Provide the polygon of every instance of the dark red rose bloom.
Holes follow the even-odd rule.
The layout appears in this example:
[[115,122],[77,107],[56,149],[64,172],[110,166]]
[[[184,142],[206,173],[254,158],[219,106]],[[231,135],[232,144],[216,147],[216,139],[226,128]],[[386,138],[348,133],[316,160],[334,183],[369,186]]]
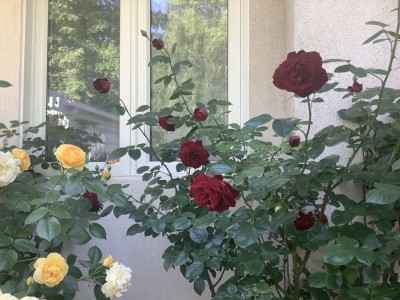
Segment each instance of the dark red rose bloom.
[[205,121],[208,117],[208,109],[207,111],[206,107],[202,106],[203,107],[198,107],[194,110],[193,115],[193,119],[199,122]]
[[239,192],[235,189],[228,183],[224,181],[222,176],[209,176],[205,174],[201,173],[202,174],[195,175],[192,179],[192,183],[190,189],[190,193],[198,207],[206,208],[210,211],[222,212],[226,210],[230,207],[235,207],[236,203],[236,199],[239,195]]
[[179,157],[182,161],[185,166],[194,168],[198,168],[203,165],[206,165],[208,162],[209,154],[207,150],[203,147],[202,141],[193,141],[189,140],[181,144],[179,155]]
[[289,138],[289,145],[292,147],[297,147],[299,146],[301,141],[300,136],[296,135],[291,135]]
[[160,50],[164,49],[165,45],[162,39],[153,39],[152,41],[152,45],[155,49]]
[[94,88],[100,93],[103,94],[105,94],[109,92],[111,88],[111,82],[106,78],[98,78],[100,79],[96,79],[93,83]]
[[161,127],[167,131],[175,131],[175,124],[173,123],[172,116],[166,116],[162,117],[159,117],[159,123],[160,127]]
[[318,52],[307,52],[303,51],[289,53],[286,60],[278,67],[273,76],[273,80],[276,87],[287,91],[292,92],[301,97],[306,97],[322,88],[328,80],[328,76],[326,71],[322,66],[322,58]]
[[103,208],[103,204],[99,201],[97,194],[93,192],[87,192],[83,194],[83,196],[91,205],[91,209],[89,210],[93,212],[97,212],[99,211]]
[[313,227],[315,223],[315,218],[313,213],[311,212],[310,212],[306,214],[302,212],[299,212],[298,216],[294,222],[294,225],[296,229],[300,231],[304,231],[309,229]]
[[351,93],[358,93],[362,92],[363,88],[363,85],[358,82],[356,81],[358,80],[354,80],[353,85],[348,87],[348,91]]

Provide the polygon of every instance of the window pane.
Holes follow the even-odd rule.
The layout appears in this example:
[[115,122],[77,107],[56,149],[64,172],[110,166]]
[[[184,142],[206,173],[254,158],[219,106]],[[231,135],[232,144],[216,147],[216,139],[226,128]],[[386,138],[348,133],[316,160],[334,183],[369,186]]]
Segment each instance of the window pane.
[[[192,96],[186,96],[192,105],[198,102],[206,103],[211,99],[228,100],[228,67],[227,63],[228,57],[228,0],[151,0],[151,29],[152,37],[162,38],[169,48],[176,42],[178,47],[174,55],[175,61],[190,60],[193,64],[193,68],[187,70],[183,76],[179,78],[180,82],[192,78],[196,86]],[[169,98],[174,88],[172,83],[167,91],[162,84],[154,84],[155,80],[167,74],[168,70],[166,66],[157,65],[151,71],[152,83],[152,93],[151,102],[153,111],[157,111],[170,104]],[[152,131],[152,141],[155,146],[181,136],[183,132],[168,133],[155,126]],[[151,54],[156,56],[158,51],[153,49]],[[221,115],[221,122],[225,121]]]
[[[79,1],[49,0],[48,72],[47,141],[49,158],[52,159],[53,149],[62,143],[70,143],[79,145],[87,151],[91,161],[104,161],[109,153],[119,146],[119,116],[112,108],[119,98],[120,46],[120,0],[89,0]],[[110,92],[100,95],[93,87],[92,82],[98,78],[108,78],[112,83],[112,88]]]

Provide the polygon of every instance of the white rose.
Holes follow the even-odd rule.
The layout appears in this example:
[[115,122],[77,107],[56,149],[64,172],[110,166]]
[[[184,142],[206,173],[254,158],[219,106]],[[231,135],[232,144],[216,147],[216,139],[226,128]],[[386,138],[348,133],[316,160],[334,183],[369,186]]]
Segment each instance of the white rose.
[[27,296],[29,297],[25,297],[19,300],[41,300],[39,298],[33,297]]
[[0,294],[0,300],[17,300],[19,299],[9,294]]
[[106,271],[106,283],[102,287],[102,293],[107,297],[111,299],[118,298],[122,296],[128,289],[130,282],[132,278],[132,270],[122,264],[115,262],[111,268]]
[[4,187],[8,185],[14,181],[19,173],[21,172],[19,166],[19,161],[15,159],[11,153],[7,152],[8,153],[0,152],[0,187]]

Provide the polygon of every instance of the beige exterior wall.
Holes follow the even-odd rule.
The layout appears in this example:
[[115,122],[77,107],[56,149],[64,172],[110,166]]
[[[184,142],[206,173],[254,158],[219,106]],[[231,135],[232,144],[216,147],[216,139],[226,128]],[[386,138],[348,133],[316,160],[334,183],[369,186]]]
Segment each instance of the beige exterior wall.
[[[391,21],[389,10],[395,7],[397,1],[393,0],[249,0],[251,13],[250,84],[250,112],[252,116],[265,112],[271,113],[275,117],[284,117],[292,115],[305,117],[305,108],[287,94],[277,90],[272,84],[272,73],[288,52],[295,49],[319,50],[324,58],[352,58],[354,63],[374,67],[385,67],[386,49],[381,47],[361,47],[362,42],[374,31],[363,24],[372,19]],[[134,271],[134,282],[128,295],[121,299],[162,300],[175,300],[208,299],[194,296],[191,286],[181,278],[179,274],[165,273],[162,268],[161,255],[167,244],[164,240],[154,240],[141,237],[127,238],[125,232],[129,222],[123,219],[117,220],[110,218],[104,222],[109,230],[109,240],[99,244],[106,254],[111,253],[123,262],[130,265]],[[2,29],[0,36],[0,78],[12,82],[13,88],[0,90],[0,122],[18,118],[20,114],[20,94],[22,50],[22,13],[21,2],[34,0],[0,0],[0,25]],[[315,119],[314,131],[327,125],[341,122],[336,115],[335,110],[350,105],[349,101],[330,95],[325,104],[315,105]],[[83,285],[79,300],[90,300],[91,292]],[[344,86],[351,84],[351,78],[343,77]],[[399,84],[400,77],[398,74],[391,84]],[[133,187],[135,193],[139,193],[141,186]],[[343,149],[333,149],[332,151],[343,151]]]

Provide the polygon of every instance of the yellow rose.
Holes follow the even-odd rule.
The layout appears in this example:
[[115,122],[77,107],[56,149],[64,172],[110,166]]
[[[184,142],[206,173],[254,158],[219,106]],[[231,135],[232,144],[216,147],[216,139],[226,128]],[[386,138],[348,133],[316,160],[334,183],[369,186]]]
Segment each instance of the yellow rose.
[[108,257],[104,258],[103,262],[103,266],[106,268],[111,268],[113,265],[113,257],[111,256],[106,256]]
[[101,175],[102,179],[106,181],[110,179],[111,178],[111,174],[108,168],[105,168],[101,173]]
[[19,160],[20,161],[20,165],[19,166],[21,170],[22,171],[26,171],[30,169],[31,165],[31,160],[29,154],[23,149],[18,148],[14,148],[11,152],[14,158]]
[[86,153],[80,148],[74,145],[68,144],[62,144],[56,149],[55,154],[56,157],[59,162],[63,168],[68,169],[72,169],[83,170],[84,167],[86,162]]
[[35,262],[34,267],[35,270],[33,276],[34,281],[39,284],[45,285],[48,287],[52,288],[60,284],[64,279],[68,272],[69,268],[64,258],[60,254],[56,253],[51,253],[45,258],[40,258]]

